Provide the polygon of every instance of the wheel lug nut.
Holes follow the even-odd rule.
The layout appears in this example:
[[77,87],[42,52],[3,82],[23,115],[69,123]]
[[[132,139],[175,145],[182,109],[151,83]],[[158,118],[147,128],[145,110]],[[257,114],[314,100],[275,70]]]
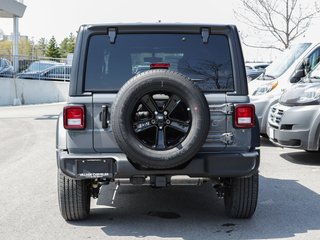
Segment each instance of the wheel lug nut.
[[157,123],[156,122],[156,121],[152,119],[151,122],[153,124]]
[[166,121],[166,124],[170,124],[170,120],[168,118]]
[[161,131],[162,127],[162,126],[160,126],[159,128]]
[[156,115],[159,113],[156,111],[153,113]]
[[164,111],[164,115],[167,115],[167,111]]

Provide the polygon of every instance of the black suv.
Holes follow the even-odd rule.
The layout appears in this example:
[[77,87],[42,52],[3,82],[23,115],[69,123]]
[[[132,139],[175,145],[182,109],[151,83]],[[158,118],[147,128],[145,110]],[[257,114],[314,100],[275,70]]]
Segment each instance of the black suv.
[[59,203],[62,216],[67,220],[79,220],[87,217],[90,210],[90,199],[98,197],[101,186],[116,180],[138,185],[147,184],[153,187],[166,187],[175,184],[174,176],[188,176],[186,183],[211,181],[219,196],[224,198],[226,212],[230,217],[243,218],[251,217],[256,209],[258,193],[258,185],[259,149],[259,128],[255,123],[255,108],[249,102],[245,69],[237,28],[229,25],[171,24],[117,24],[115,25],[85,25],[80,27],[74,56],[70,84],[69,100],[59,118],[57,126],[57,143],[58,185]]

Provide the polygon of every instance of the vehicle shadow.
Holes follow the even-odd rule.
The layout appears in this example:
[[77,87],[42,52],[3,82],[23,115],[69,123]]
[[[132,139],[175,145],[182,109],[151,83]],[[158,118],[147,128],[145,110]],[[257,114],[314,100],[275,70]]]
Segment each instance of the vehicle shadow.
[[275,147],[275,145],[274,144],[270,142],[268,138],[264,137],[261,136],[260,139],[260,145],[264,147]]
[[199,187],[193,186],[174,186],[163,189],[156,189],[147,187],[121,186],[110,185],[102,188],[101,194],[96,204],[92,206],[91,217],[86,221],[70,223],[79,226],[98,226],[107,236],[118,237],[149,237],[154,236],[163,238],[202,239],[223,239],[227,238],[240,239],[254,239],[287,238],[313,230],[320,230],[320,225],[317,220],[320,214],[320,196],[306,187],[294,180],[286,180],[261,177],[259,201],[255,215],[250,219],[243,220],[227,218],[224,212],[223,200],[216,197],[214,190],[208,183]]
[[291,153],[286,153],[280,154],[280,157],[292,163],[297,164],[303,165],[320,166],[320,152],[289,152]]

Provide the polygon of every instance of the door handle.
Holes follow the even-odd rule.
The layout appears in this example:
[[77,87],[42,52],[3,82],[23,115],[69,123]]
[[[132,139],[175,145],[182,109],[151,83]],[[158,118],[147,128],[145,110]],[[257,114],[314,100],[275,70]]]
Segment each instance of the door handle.
[[102,108],[101,118],[102,124],[102,128],[108,128],[110,122],[109,119],[108,111],[108,107],[107,105],[103,105]]

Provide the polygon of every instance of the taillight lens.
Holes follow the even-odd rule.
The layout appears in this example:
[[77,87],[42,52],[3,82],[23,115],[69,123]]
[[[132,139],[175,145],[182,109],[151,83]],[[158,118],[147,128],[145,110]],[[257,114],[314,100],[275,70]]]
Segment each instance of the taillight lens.
[[84,129],[85,127],[85,110],[84,106],[65,106],[64,109],[64,128],[67,129]]
[[250,104],[242,104],[240,105],[236,105],[235,108],[235,117],[234,119],[236,128],[253,128],[255,125],[255,109],[254,105]]

